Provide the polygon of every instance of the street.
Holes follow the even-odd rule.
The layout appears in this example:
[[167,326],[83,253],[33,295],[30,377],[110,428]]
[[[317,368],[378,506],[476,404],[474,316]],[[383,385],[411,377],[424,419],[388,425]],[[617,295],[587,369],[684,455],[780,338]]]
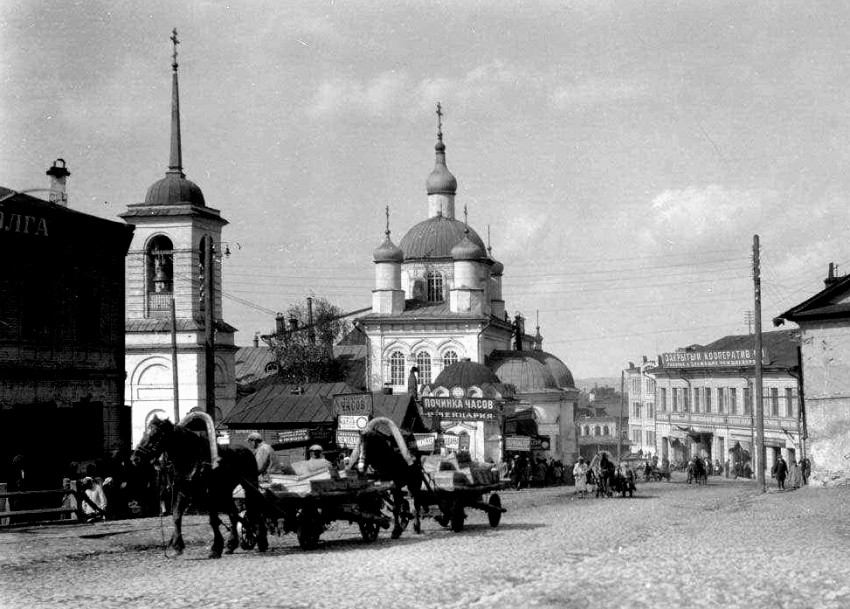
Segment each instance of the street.
[[455,534],[426,518],[421,536],[409,530],[395,542],[384,531],[373,545],[364,544],[356,527],[340,522],[324,533],[318,551],[301,551],[294,536],[273,537],[267,554],[240,551],[216,561],[205,558],[210,530],[201,516],[191,516],[186,527],[187,549],[182,557],[168,558],[162,546],[172,530],[170,520],[157,518],[81,525],[38,527],[0,532],[0,578],[3,607],[207,607],[392,607],[396,608],[431,607],[850,607],[850,537],[846,488],[813,488],[757,495],[754,482],[711,478],[708,487],[689,486],[677,476],[672,483],[640,483],[636,498],[577,499],[569,486],[501,493],[507,512],[498,528],[490,528],[483,512],[471,511],[464,532]]

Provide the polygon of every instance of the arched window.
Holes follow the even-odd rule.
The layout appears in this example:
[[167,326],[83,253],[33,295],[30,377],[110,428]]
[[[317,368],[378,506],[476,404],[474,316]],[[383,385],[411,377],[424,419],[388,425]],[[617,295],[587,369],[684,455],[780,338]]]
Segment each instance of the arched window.
[[600,436],[601,434],[601,429],[599,425],[598,425],[594,427],[594,436]]
[[389,358],[389,363],[390,381],[392,385],[404,385],[406,381],[405,376],[405,359],[403,354],[399,351],[394,351]]
[[584,427],[584,431],[583,435],[586,436],[590,436],[591,434],[590,427],[586,425]]
[[605,425],[603,428],[603,435],[606,436],[610,435],[610,433],[609,426]]
[[458,362],[459,358],[457,352],[453,350],[449,350],[444,353],[443,358],[443,367],[445,368],[454,364]]
[[444,301],[443,290],[443,279],[442,274],[436,271],[431,271],[426,273],[427,295],[427,301],[430,303],[436,303]]
[[416,356],[416,365],[419,370],[419,376],[418,374],[420,384],[430,384],[432,379],[431,366],[431,357],[426,351],[420,351]]
[[173,292],[173,245],[170,239],[163,235],[157,235],[148,244],[145,259],[145,275],[148,310],[148,317],[162,317],[170,315],[170,303]]

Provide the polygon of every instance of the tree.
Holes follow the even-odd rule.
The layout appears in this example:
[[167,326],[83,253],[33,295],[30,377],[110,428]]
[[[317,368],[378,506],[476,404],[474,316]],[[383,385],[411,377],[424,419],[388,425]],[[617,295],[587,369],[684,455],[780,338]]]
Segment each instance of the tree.
[[342,379],[343,368],[333,355],[333,345],[351,329],[351,324],[345,318],[345,313],[338,307],[323,297],[312,297],[312,323],[309,303],[293,304],[288,307],[284,319],[287,325],[285,329],[279,323],[278,332],[271,338],[271,345],[279,366],[278,372],[290,383],[335,382]]

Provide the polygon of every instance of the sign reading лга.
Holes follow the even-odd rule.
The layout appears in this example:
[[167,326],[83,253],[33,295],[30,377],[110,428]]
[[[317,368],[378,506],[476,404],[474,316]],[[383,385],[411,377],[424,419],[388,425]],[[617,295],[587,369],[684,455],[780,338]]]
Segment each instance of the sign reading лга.
[[[746,367],[755,366],[755,349],[734,349],[713,351],[703,350],[686,351],[662,354],[661,363],[663,368],[706,368],[729,367]],[[767,352],[762,349],[762,361],[766,363],[770,361]]]
[[423,414],[449,419],[478,420],[489,420],[496,419],[501,412],[501,405],[498,400],[481,398],[422,397],[421,402],[421,409]]

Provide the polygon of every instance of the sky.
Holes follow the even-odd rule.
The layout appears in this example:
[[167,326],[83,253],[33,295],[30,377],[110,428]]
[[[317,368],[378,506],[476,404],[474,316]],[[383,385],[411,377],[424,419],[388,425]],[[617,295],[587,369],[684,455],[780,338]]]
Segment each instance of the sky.
[[369,307],[374,280],[373,250],[382,242],[387,204],[394,242],[427,216],[426,178],[434,166],[435,103],[441,101],[448,167],[458,179],[457,210],[468,207],[470,225],[486,240],[489,227],[493,256],[505,265],[503,292],[509,314],[522,313],[531,329],[539,322],[545,349],[561,358],[578,378],[617,375],[631,361],[749,331],[744,312],[753,310],[753,236],[760,235],[763,327],[772,330],[771,319],[822,289],[829,262],[850,273],[850,4],[797,2],[441,2],[213,1],[73,2],[0,0],[0,185],[17,190],[48,187],[45,171],[58,156],[68,163],[71,207],[113,220],[165,174],[169,152],[172,28],[178,28],[184,171],[228,222],[222,237],[232,254],[222,262],[225,320],[237,327],[236,344],[249,346],[255,333],[273,330],[275,313],[311,295],[326,297],[346,311]]

